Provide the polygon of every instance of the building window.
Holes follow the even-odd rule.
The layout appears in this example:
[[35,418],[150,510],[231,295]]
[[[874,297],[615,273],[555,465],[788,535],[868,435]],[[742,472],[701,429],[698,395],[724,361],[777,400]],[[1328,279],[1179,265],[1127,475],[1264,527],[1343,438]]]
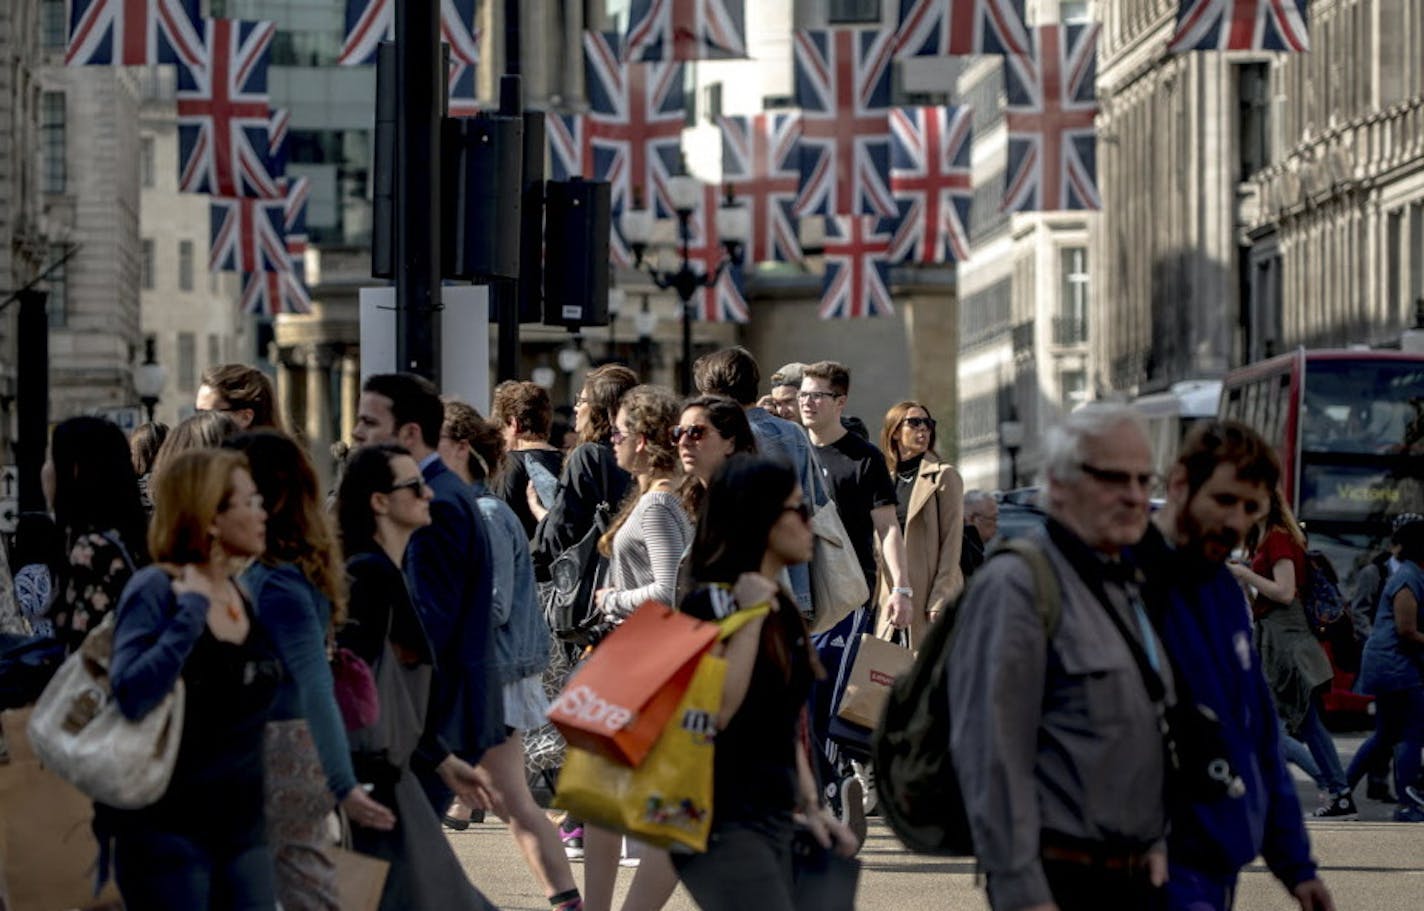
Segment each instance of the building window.
[[1060,373],[1060,387],[1062,408],[1067,413],[1088,400],[1087,379],[1086,372],[1081,369],[1065,370]]
[[153,137],[144,135],[141,139],[140,156],[140,170],[141,186],[148,188],[155,187],[155,142]]
[[881,0],[830,0],[828,18],[830,24],[880,23],[882,19]]
[[69,252],[69,248],[64,244],[51,244],[46,265],[50,269],[47,279],[48,298],[46,306],[50,328],[61,328],[66,325],[68,301],[67,294],[67,263],[62,263]]
[[706,114],[709,122],[715,124],[722,115],[722,82],[713,82],[706,86]]
[[1086,247],[1065,247],[1060,250],[1061,270],[1061,285],[1059,313],[1054,322],[1054,342],[1061,345],[1085,343],[1087,339],[1087,330],[1090,280]]
[[1086,24],[1091,21],[1089,14],[1089,5],[1087,0],[1061,0],[1059,7],[1059,22],[1064,25],[1075,25]]
[[144,238],[142,242],[141,263],[141,289],[150,290],[154,289],[155,273],[155,242],[150,238]]
[[41,102],[41,129],[44,167],[44,192],[56,194],[65,193],[67,176],[66,157],[66,95],[62,92],[43,92]]
[[177,370],[177,380],[179,391],[192,393],[196,391],[196,341],[194,333],[188,332],[179,332],[177,338],[178,359]]
[[219,335],[215,333],[210,333],[207,337],[207,365],[214,366],[224,363],[221,350],[221,341]]
[[1239,166],[1238,181],[1243,182],[1269,163],[1271,122],[1270,111],[1270,84],[1269,63],[1245,63],[1238,67],[1239,103],[1238,109],[1239,151]]
[[181,240],[178,246],[178,281],[179,289],[183,291],[192,291],[194,287],[194,243],[190,240]]
[[45,49],[53,49],[58,50],[66,48],[67,44],[66,23],[66,0],[43,0],[41,11],[42,44]]

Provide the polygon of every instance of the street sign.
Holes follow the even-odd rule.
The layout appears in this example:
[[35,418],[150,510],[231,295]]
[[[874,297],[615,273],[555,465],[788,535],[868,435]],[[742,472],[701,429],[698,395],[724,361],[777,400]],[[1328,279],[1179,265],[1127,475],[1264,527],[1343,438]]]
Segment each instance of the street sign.
[[13,464],[0,465],[0,499],[15,499],[18,495],[18,466]]
[[[11,534],[16,531],[19,514],[18,498],[11,496],[6,496],[0,499],[0,533]],[[5,466],[9,468],[13,466]]]

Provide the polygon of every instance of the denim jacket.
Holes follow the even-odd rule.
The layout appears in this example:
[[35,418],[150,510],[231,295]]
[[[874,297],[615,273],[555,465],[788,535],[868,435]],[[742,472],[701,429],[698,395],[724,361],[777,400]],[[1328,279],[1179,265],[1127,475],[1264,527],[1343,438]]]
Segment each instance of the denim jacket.
[[493,622],[495,627],[493,673],[500,684],[508,684],[543,672],[549,661],[550,637],[537,597],[533,567],[523,527],[513,510],[479,481],[473,485],[479,508],[490,530],[494,582],[493,603]]

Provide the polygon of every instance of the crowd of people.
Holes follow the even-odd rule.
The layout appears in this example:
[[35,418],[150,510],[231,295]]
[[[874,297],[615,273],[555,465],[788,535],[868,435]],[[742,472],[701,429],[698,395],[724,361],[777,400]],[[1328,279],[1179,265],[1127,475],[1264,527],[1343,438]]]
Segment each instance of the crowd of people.
[[[172,428],[148,423],[128,437],[104,418],[74,417],[56,426],[42,477],[52,516],[25,517],[0,597],[0,632],[53,636],[72,651],[105,621],[113,623],[112,694],[124,717],[142,719],[182,680],[187,694],[177,765],[163,798],[139,809],[95,805],[101,876],[111,871],[129,908],[340,908],[328,819],[335,810],[349,825],[352,848],[390,863],[380,908],[490,908],[445,836],[490,812],[504,823],[550,908],[611,911],[619,863],[638,865],[623,909],[654,911],[682,884],[701,907],[795,908],[796,837],[851,858],[864,840],[870,732],[838,722],[836,709],[862,633],[917,650],[935,622],[955,623],[948,672],[951,750],[993,907],[1229,909],[1240,869],[1259,853],[1307,911],[1334,907],[1317,874],[1286,757],[1309,769],[1325,796],[1316,816],[1352,817],[1359,780],[1379,786],[1392,763],[1401,820],[1424,820],[1417,783],[1424,735],[1423,516],[1397,523],[1394,556],[1380,566],[1360,678],[1379,703],[1377,730],[1346,769],[1322,721],[1319,692],[1332,670],[1302,613],[1307,541],[1278,492],[1280,467],[1268,445],[1243,425],[1211,421],[1190,435],[1164,483],[1165,503],[1151,513],[1152,455],[1138,416],[1124,405],[1080,408],[1044,439],[1044,528],[1029,534],[1056,574],[1062,604],[1045,624],[1025,561],[995,550],[999,504],[938,455],[938,424],[924,402],[900,401],[885,413],[876,442],[848,412],[851,370],[833,361],[782,366],[763,393],[760,366],[745,348],[725,348],[695,362],[696,394],[685,399],[615,363],[590,370],[576,399],[568,448],[545,389],[529,381],[500,384],[488,417],[413,374],[373,374],[362,385],[351,446],[326,492],[306,448],[284,429],[271,385],[259,370],[231,364],[204,372],[193,415]],[[716,738],[711,836],[705,853],[659,850],[578,818],[551,818],[531,792],[522,735],[546,724],[546,671],[567,646],[553,638],[539,595],[557,558],[593,536],[602,568],[588,600],[590,638],[596,640],[650,600],[712,622],[744,609],[758,614],[718,647],[728,666]],[[815,530],[824,519],[841,528],[866,584],[867,602],[822,625]],[[337,670],[342,653],[366,667],[380,707],[373,721],[352,723]]]

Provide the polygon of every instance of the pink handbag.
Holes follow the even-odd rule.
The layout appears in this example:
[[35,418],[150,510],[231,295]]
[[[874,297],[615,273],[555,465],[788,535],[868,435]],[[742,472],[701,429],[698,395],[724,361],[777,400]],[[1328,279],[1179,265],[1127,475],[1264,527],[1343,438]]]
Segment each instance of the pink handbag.
[[347,731],[353,732],[374,724],[379,718],[379,703],[374,676],[370,667],[365,661],[349,649],[338,647],[332,651],[330,662],[336,700]]

